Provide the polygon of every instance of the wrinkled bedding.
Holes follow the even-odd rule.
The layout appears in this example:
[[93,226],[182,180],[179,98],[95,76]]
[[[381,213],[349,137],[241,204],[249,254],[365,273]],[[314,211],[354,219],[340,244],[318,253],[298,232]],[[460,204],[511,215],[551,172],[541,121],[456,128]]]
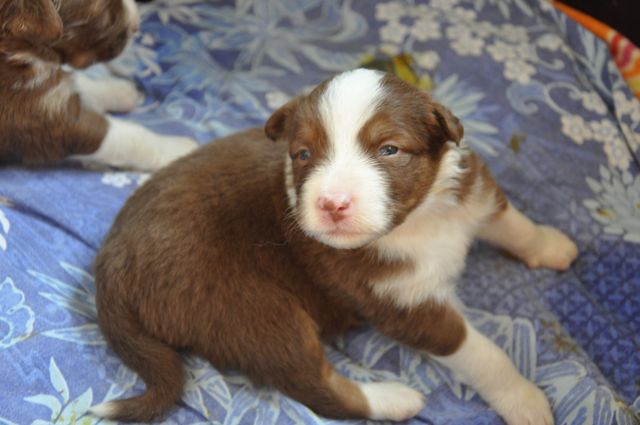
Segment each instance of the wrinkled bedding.
[[[284,101],[334,73],[363,65],[387,70],[429,91],[452,109],[465,125],[465,142],[484,157],[513,204],[535,220],[559,227],[577,242],[581,255],[567,273],[529,269],[481,242],[473,245],[458,289],[471,321],[508,353],[523,374],[537,383],[550,398],[557,424],[635,424],[640,412],[640,105],[626,85],[603,42],[542,0],[437,0],[427,1],[305,0],[262,1],[157,0],[143,7],[143,28],[133,44],[117,62],[88,71],[94,74],[113,74],[135,79],[146,95],[145,104],[127,117],[161,132],[190,135],[205,143],[216,137],[262,123]],[[97,327],[91,267],[94,255],[122,203],[149,175],[139,173],[69,164],[55,167],[5,167],[0,170],[0,424],[108,423],[84,414],[89,407],[104,401],[140,393],[145,386],[106,345]],[[403,381],[426,394],[427,406],[411,423],[448,424],[501,424],[501,419],[470,389],[453,380],[451,373],[423,356],[365,328],[351,333],[325,349],[341,373],[362,381],[389,379]],[[217,371],[201,359],[185,356],[188,381],[182,401],[162,423],[288,424],[329,422],[276,391],[253,386],[240,373]]]

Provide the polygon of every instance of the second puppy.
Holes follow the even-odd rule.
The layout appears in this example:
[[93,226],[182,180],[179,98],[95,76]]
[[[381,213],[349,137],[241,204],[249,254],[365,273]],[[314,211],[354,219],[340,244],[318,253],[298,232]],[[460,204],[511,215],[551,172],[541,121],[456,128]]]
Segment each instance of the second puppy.
[[94,63],[110,60],[118,56],[141,23],[135,0],[3,0],[0,6],[0,162],[44,163],[58,161],[68,158],[98,162],[108,165],[146,170],[154,170],[191,151],[198,145],[191,138],[158,135],[139,125],[105,115],[105,112],[126,112],[135,108],[139,100],[139,95],[134,85],[125,80],[113,79],[95,81],[63,69],[64,64],[77,68],[84,68]]

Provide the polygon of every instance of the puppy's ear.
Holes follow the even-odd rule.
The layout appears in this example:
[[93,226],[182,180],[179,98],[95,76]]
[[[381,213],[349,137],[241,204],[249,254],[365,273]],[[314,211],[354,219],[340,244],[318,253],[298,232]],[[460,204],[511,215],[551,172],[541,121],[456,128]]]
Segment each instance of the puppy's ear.
[[447,141],[454,141],[458,146],[464,134],[464,129],[459,119],[455,116],[446,108],[440,104],[436,104],[434,107],[433,114]]
[[265,133],[270,140],[276,141],[281,137],[284,132],[288,118],[290,117],[297,104],[297,99],[293,99],[275,111],[267,121],[265,125]]
[[63,36],[63,23],[54,5],[54,2],[50,0],[4,0],[4,4],[0,6],[0,22],[2,33],[17,38],[29,41],[36,44],[49,44]]

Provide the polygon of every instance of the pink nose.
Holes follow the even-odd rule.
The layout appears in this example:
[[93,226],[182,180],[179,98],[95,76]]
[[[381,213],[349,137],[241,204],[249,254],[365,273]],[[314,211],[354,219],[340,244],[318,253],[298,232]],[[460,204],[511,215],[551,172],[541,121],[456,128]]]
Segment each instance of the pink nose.
[[323,196],[318,198],[317,205],[319,209],[328,213],[329,213],[334,221],[338,221],[344,218],[346,212],[349,208],[351,204],[351,200],[348,196],[344,195],[332,195],[328,196]]

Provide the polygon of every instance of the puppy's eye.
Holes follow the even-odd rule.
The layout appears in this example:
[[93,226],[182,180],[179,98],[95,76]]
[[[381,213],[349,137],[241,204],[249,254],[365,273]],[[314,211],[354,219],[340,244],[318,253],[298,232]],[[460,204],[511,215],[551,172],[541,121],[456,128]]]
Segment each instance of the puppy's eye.
[[398,147],[391,145],[384,145],[379,149],[378,154],[381,156],[392,156],[398,153],[399,150]]
[[310,150],[306,149],[301,149],[295,154],[295,158],[301,161],[306,161],[310,159],[311,155],[311,154]]

